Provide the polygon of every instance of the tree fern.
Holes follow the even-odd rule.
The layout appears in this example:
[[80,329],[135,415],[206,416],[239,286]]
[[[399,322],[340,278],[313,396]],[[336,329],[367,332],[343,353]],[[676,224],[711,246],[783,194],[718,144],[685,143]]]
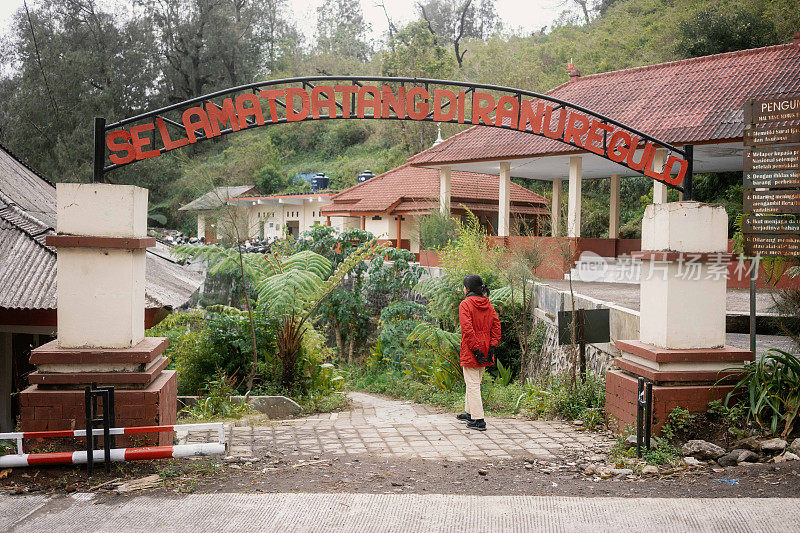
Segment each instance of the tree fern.
[[240,269],[239,252],[236,248],[229,248],[216,245],[180,245],[172,248],[170,253],[180,258],[201,261],[209,267],[209,275],[227,274],[234,275],[239,275],[242,269],[248,282],[255,283],[261,276],[276,274],[279,270],[274,262],[266,260],[263,254],[255,253],[241,253],[242,264]]
[[315,274],[320,278],[324,280],[331,274],[332,262],[321,255],[309,250],[305,250],[294,254],[282,260],[283,271],[300,270],[311,272]]

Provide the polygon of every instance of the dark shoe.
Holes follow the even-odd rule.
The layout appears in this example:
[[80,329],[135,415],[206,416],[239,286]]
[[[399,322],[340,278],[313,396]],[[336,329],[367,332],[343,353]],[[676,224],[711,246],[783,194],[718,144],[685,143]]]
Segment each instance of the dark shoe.
[[471,420],[467,422],[467,428],[472,429],[479,431],[486,431],[486,424],[484,419],[478,419],[476,420]]
[[472,420],[470,414],[466,413],[461,413],[463,414],[458,414],[456,417],[458,420],[468,422]]

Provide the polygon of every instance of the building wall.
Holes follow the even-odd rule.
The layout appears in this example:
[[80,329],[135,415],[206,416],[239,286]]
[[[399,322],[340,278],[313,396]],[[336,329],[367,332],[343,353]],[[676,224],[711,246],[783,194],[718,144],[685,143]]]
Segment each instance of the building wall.
[[[314,225],[325,225],[328,218],[320,213],[322,206],[329,204],[330,200],[324,199],[321,202],[317,196],[310,198],[302,198],[302,204],[281,203],[277,204],[247,204],[236,208],[246,213],[247,225],[247,235],[249,239],[261,239],[263,224],[263,238],[279,238],[285,235],[287,224],[298,227],[298,234],[308,230]],[[341,217],[332,217],[331,225],[341,230],[345,220]],[[356,219],[357,224],[350,227],[360,227],[360,220]]]
[[9,432],[14,430],[14,418],[12,414],[11,394],[14,393],[12,367],[13,349],[12,334],[8,332],[0,332],[0,432]]

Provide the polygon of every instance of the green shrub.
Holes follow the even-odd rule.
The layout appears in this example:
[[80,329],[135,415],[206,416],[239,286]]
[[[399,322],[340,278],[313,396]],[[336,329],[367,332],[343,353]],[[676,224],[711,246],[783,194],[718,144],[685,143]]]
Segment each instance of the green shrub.
[[462,378],[462,369],[460,365],[460,335],[456,333],[451,333],[426,322],[419,322],[408,337],[414,349],[409,352],[405,359],[406,365],[405,372],[415,377],[421,377],[443,390],[451,390],[463,383]]
[[417,325],[425,319],[426,313],[425,307],[415,302],[409,301],[398,301],[387,306],[381,311],[378,329],[378,334],[382,349],[383,360],[392,364],[399,369],[410,350],[408,337]]
[[714,400],[708,404],[708,410],[707,412],[710,417],[718,419],[720,422],[733,428],[739,428],[743,427],[747,419],[748,406],[744,402],[735,403],[731,406],[727,406],[720,400]]
[[576,419],[588,408],[603,408],[605,404],[605,386],[603,380],[592,374],[588,374],[583,382],[578,381],[574,386],[570,384],[569,379],[565,376],[555,380],[555,384],[551,388],[553,395],[552,407],[554,414],[571,420]]
[[419,233],[420,249],[427,250],[437,250],[445,247],[457,237],[457,224],[450,214],[441,212],[437,210],[423,216],[419,220]]
[[[232,381],[234,389],[242,394],[245,390],[244,381],[252,364],[252,340],[249,321],[246,315],[223,313],[210,313],[197,308],[188,311],[172,313],[156,326],[148,331],[148,335],[165,336],[170,340],[165,354],[170,360],[170,364],[178,371],[178,392],[183,395],[199,395],[206,385],[213,380],[220,369]],[[258,313],[254,313],[256,336],[260,359],[257,376],[258,384],[276,381],[278,369],[274,358],[275,350],[275,320],[269,319]]]
[[676,407],[667,415],[667,421],[662,425],[661,432],[662,437],[667,441],[671,441],[677,436],[686,432],[687,429],[691,426],[695,419],[695,416],[686,409],[681,407]]
[[738,395],[743,395],[748,413],[748,419],[756,422],[764,430],[776,435],[780,431],[781,436],[785,437],[791,434],[800,408],[800,359],[794,355],[779,349],[770,349],[755,361],[744,366],[743,376],[726,398],[725,405],[728,406]]
[[300,415],[308,415],[318,413],[325,413],[344,410],[348,407],[348,402],[346,396],[341,393],[332,392],[324,393],[317,393],[311,392],[303,396],[296,398],[296,400],[301,407]]
[[213,379],[206,384],[204,393],[194,405],[188,406],[182,410],[181,414],[196,420],[209,420],[219,418],[239,418],[251,411],[247,402],[235,403],[230,400],[234,392],[233,380],[225,375],[223,371],[219,370]]

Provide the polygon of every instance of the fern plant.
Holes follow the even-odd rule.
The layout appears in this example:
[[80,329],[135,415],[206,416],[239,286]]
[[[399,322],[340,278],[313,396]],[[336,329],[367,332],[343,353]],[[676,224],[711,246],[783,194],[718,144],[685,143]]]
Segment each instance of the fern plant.
[[438,387],[444,390],[451,390],[460,382],[462,373],[459,354],[460,350],[460,331],[454,332],[447,331],[428,323],[422,323],[417,325],[408,337],[409,342],[417,345],[432,355],[431,364],[425,366],[416,365],[415,370],[429,379]]
[[357,250],[346,257],[329,277],[324,280],[314,272],[295,268],[268,278],[259,285],[259,308],[279,319],[277,339],[278,355],[281,362],[282,378],[282,385],[290,389],[297,380],[297,363],[303,337],[312,327],[310,319],[324,301],[341,283],[352,270],[383,248],[383,244],[378,244],[375,238],[360,246]]

